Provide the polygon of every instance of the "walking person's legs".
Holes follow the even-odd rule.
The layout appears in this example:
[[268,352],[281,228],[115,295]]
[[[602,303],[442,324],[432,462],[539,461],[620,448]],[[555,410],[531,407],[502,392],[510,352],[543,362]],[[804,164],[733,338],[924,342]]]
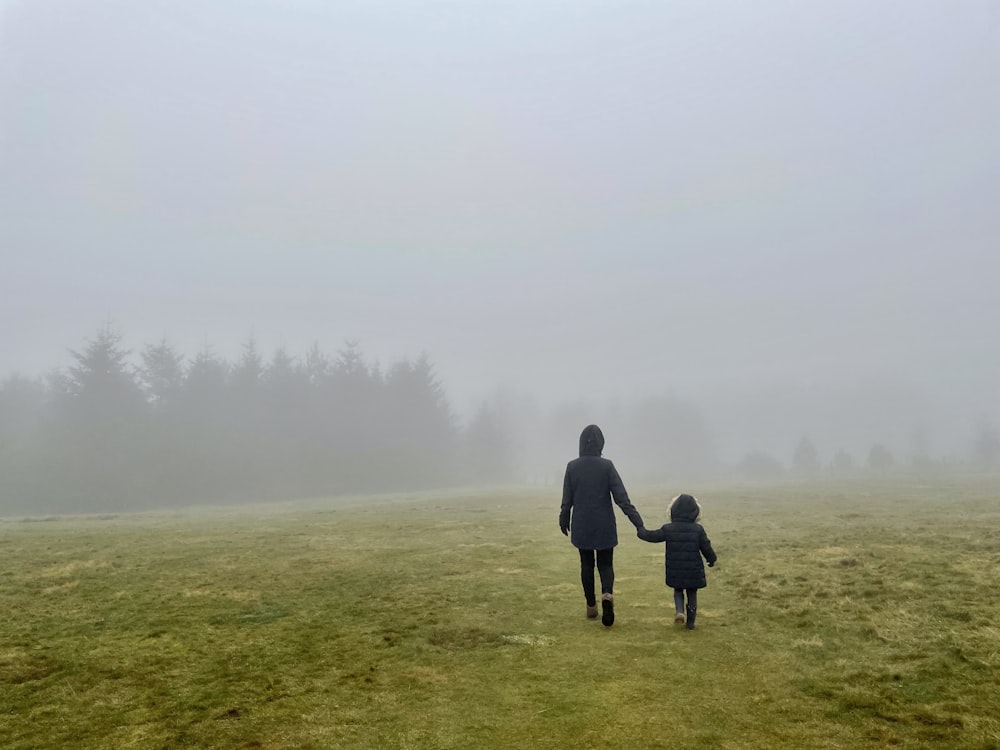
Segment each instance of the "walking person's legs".
[[581,568],[581,581],[587,604],[587,617],[591,619],[596,618],[598,614],[595,590],[595,576],[594,572],[595,562],[595,550],[579,549]]
[[603,595],[613,595],[614,582],[613,555],[614,550],[613,549],[604,549],[596,551],[596,563],[601,583],[601,590]]
[[614,621],[613,596],[614,579],[613,560],[613,548],[598,550],[596,554],[596,563],[601,582],[602,596],[602,623],[606,626],[612,625]]
[[683,624],[685,620],[685,613],[684,590],[681,588],[674,588],[674,596],[675,612],[676,612],[674,620],[675,624]]
[[687,617],[686,622],[686,627],[691,630],[695,629],[695,622],[697,611],[697,589],[686,589],[687,599],[687,604],[686,613]]

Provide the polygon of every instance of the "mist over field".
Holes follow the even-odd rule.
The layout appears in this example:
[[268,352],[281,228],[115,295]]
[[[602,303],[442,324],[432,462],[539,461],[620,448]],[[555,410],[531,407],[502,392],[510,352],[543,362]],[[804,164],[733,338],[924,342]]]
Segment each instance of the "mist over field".
[[187,498],[425,488],[467,482],[556,482],[584,424],[598,422],[627,481],[896,471],[995,470],[1000,459],[1000,213],[1000,9],[992,2],[788,3],[690,5],[584,3],[221,2],[0,1],[0,428],[1,508],[28,511],[56,496]]

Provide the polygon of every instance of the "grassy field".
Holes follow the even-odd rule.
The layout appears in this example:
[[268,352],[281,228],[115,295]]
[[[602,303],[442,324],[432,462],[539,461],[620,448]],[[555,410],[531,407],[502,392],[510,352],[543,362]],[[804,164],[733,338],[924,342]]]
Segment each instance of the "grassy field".
[[[616,560],[617,622],[611,629],[585,619],[575,551],[557,529],[558,491],[401,496],[177,513],[0,521],[0,746],[6,750],[58,748],[700,748],[1000,747],[1000,486],[994,481],[965,479],[948,481],[691,488],[702,500],[706,528],[721,559],[701,597],[697,631],[673,625],[671,595],[662,583],[662,546],[640,542],[622,516]],[[669,490],[635,489],[632,496],[651,528],[664,522]]]

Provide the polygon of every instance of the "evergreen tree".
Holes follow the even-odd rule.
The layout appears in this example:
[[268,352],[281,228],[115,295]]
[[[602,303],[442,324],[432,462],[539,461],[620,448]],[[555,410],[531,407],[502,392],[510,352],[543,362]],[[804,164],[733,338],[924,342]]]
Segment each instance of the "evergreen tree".
[[142,454],[145,401],[134,371],[127,359],[129,352],[121,346],[121,336],[108,322],[81,351],[70,351],[75,363],[60,384],[60,398],[55,404],[55,418],[48,439],[54,492],[68,498],[88,509],[139,507],[145,506]]
[[813,476],[818,472],[820,465],[817,449],[813,443],[806,437],[802,436],[796,445],[793,455],[792,465],[795,472],[802,476]]
[[308,382],[308,377],[304,368],[299,366],[294,358],[289,355],[284,347],[280,347],[274,351],[271,359],[262,372],[260,380],[262,385],[270,394],[271,398],[279,400],[286,399],[292,400],[300,398]]
[[306,354],[305,359],[305,371],[306,377],[310,385],[314,387],[322,387],[331,376],[332,366],[329,359],[321,350],[318,343],[314,342]]
[[247,392],[253,391],[260,383],[264,370],[263,358],[258,351],[255,339],[252,337],[244,343],[242,355],[233,367],[231,375],[233,384],[238,391]]
[[324,400],[323,444],[327,449],[328,485],[331,492],[342,492],[386,487],[382,481],[387,469],[379,455],[384,451],[386,437],[389,433],[384,396],[384,382],[377,368],[366,364],[356,341],[347,341],[338,353],[322,392]]
[[868,455],[867,464],[869,470],[879,474],[885,474],[892,470],[895,464],[894,456],[890,450],[884,445],[880,443],[872,444]]
[[122,336],[109,323],[104,326],[82,351],[69,351],[75,362],[69,370],[66,386],[72,407],[79,417],[89,421],[94,426],[118,420],[133,418],[138,414],[143,402],[141,390],[136,379],[134,370],[126,360],[130,352],[121,347]]
[[413,485],[423,487],[439,486],[452,478],[454,470],[454,456],[457,443],[454,419],[442,388],[426,355],[422,354],[415,362],[401,361],[392,366],[387,374],[385,384],[386,402],[389,418],[385,425],[387,432],[385,441],[398,474],[394,479],[401,486]]
[[834,456],[831,467],[834,472],[839,475],[848,475],[854,470],[854,460],[850,453],[842,449],[838,449]]
[[209,407],[214,404],[218,404],[226,391],[230,368],[227,362],[216,355],[207,345],[195,357],[191,362],[185,375],[183,386],[184,401],[196,410]]
[[460,455],[462,464],[459,474],[468,482],[492,484],[512,480],[514,475],[513,449],[510,428],[498,410],[483,402],[462,434]]
[[232,487],[231,466],[235,463],[231,421],[232,412],[229,381],[230,364],[214,353],[210,347],[205,346],[197,354],[187,368],[180,398],[180,430],[184,443],[180,448],[186,475],[181,479],[178,489],[178,501],[194,502],[222,499],[235,496],[236,490]]
[[754,480],[773,480],[779,478],[784,472],[784,468],[780,462],[768,453],[761,451],[754,451],[745,455],[738,464],[737,471],[740,476]]
[[1000,467],[1000,433],[992,422],[982,418],[977,425],[973,443],[972,460],[975,469],[985,471],[991,471]]
[[185,374],[183,364],[183,357],[167,340],[165,335],[158,344],[146,346],[142,353],[142,365],[139,372],[142,385],[148,402],[156,409],[163,409],[176,402],[184,383]]
[[335,463],[329,444],[335,432],[335,423],[333,418],[334,404],[331,383],[333,367],[328,357],[315,341],[306,353],[302,374],[304,380],[305,398],[301,420],[298,426],[299,438],[298,442],[300,475],[298,479],[298,485],[304,495],[315,495],[336,491],[336,483],[333,476]]
[[261,424],[262,467],[267,468],[261,480],[261,486],[270,485],[269,493],[279,497],[283,493],[296,493],[309,486],[304,477],[307,472],[307,458],[304,452],[304,435],[308,433],[310,388],[306,371],[289,355],[283,346],[275,350],[262,375],[261,382],[261,394],[263,401],[263,418]]

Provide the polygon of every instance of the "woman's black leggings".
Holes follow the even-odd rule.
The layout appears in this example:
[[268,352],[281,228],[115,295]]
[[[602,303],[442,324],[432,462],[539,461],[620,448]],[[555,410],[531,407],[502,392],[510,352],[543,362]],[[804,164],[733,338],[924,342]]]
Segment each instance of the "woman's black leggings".
[[613,548],[599,550],[579,549],[581,565],[581,581],[588,606],[596,606],[594,567],[596,555],[596,566],[600,577],[602,594],[612,594],[614,582],[613,557]]

